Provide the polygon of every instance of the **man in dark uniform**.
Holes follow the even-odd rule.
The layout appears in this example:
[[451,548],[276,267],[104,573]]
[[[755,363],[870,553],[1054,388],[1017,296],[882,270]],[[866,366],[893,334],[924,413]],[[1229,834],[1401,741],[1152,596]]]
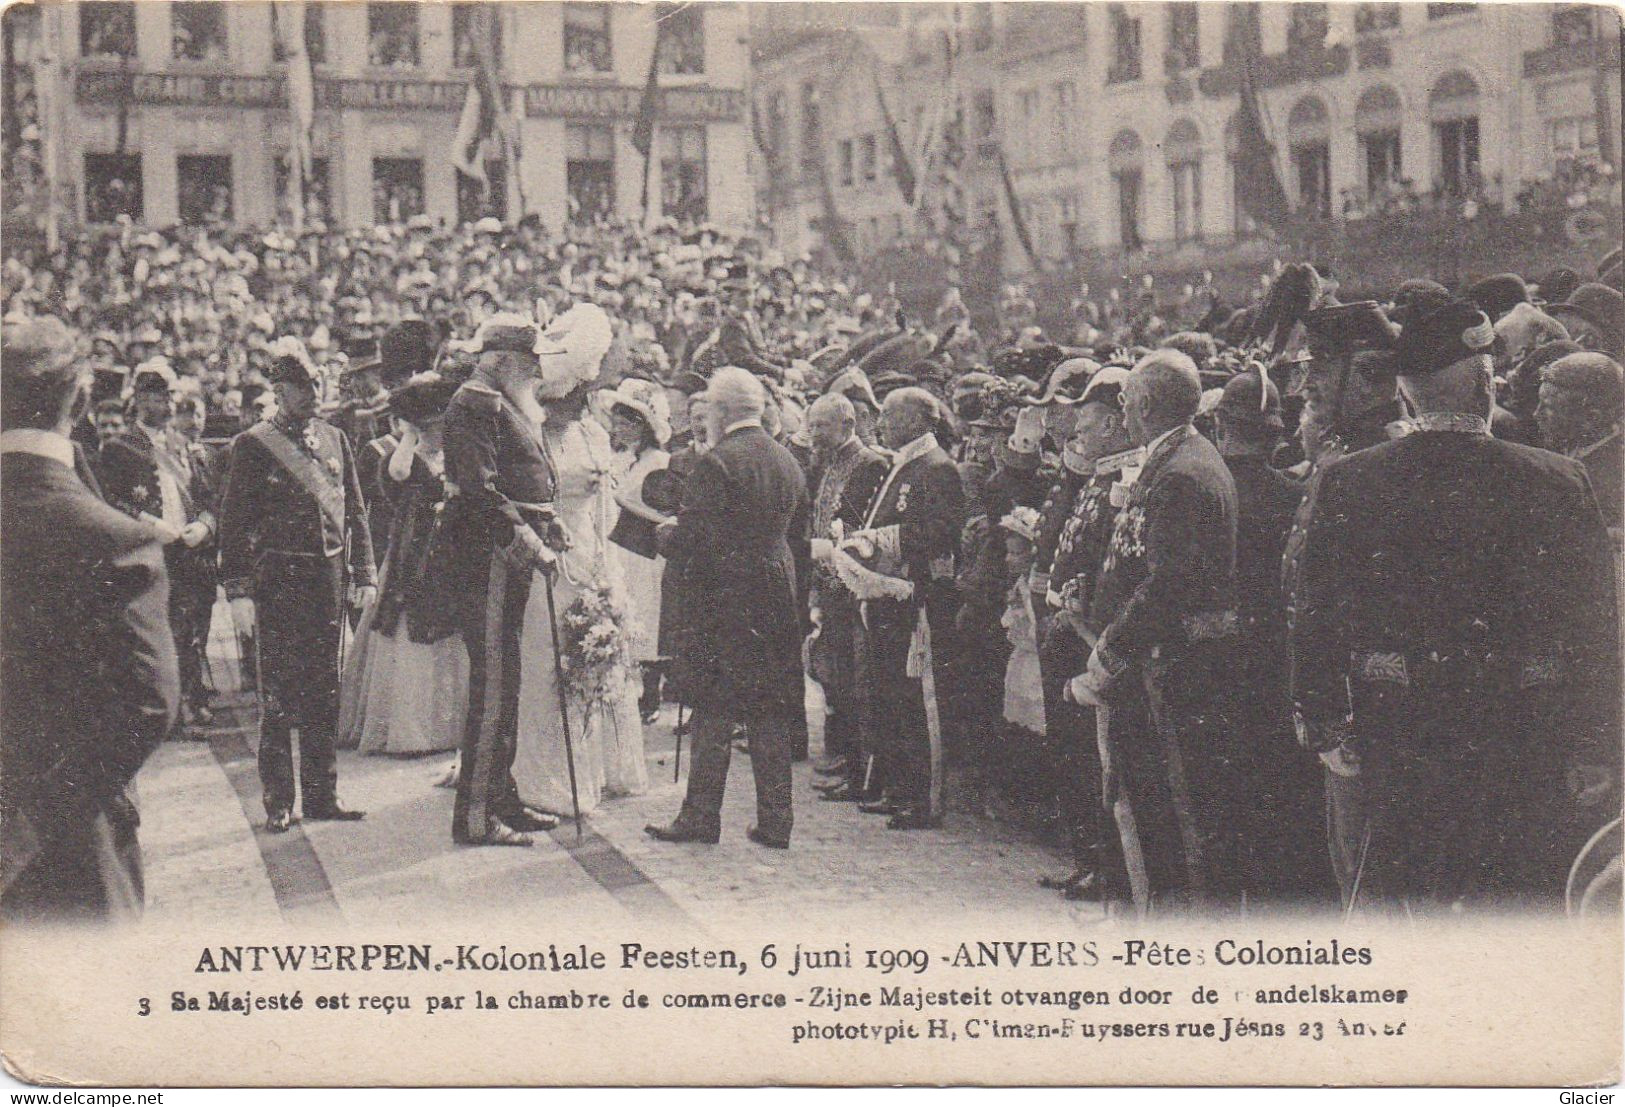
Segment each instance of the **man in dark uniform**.
[[830,557],[855,557],[882,587],[870,593],[858,592],[864,635],[862,668],[868,704],[866,741],[877,750],[879,775],[889,799],[860,809],[890,816],[888,827],[901,831],[938,826],[943,814],[942,720],[938,707],[937,685],[954,624],[956,552],[965,521],[963,492],[958,470],[932,432],[938,421],[937,400],[922,388],[903,387],[885,397],[880,422],[881,440],[893,453],[892,466],[881,485],[862,530],[848,537]]
[[1250,799],[1239,808],[1259,885],[1254,891],[1272,899],[1299,900],[1329,896],[1334,886],[1324,842],[1325,811],[1320,766],[1297,746],[1292,727],[1286,675],[1285,604],[1278,577],[1286,539],[1304,490],[1299,482],[1272,468],[1268,462],[1280,439],[1282,428],[1279,392],[1263,373],[1249,368],[1226,383],[1216,411],[1219,450],[1235,482],[1237,493],[1236,596],[1242,625],[1234,658],[1234,682],[1249,691],[1237,699],[1234,723],[1243,755],[1242,774],[1250,783]]
[[1164,348],[1141,358],[1124,385],[1125,418],[1131,438],[1146,447],[1146,459],[1114,524],[1094,603],[1105,620],[1085,671],[1068,689],[1078,702],[1115,706],[1114,686],[1142,687],[1151,723],[1113,748],[1123,763],[1111,767],[1135,802],[1134,843],[1124,837],[1125,856],[1144,854],[1144,872],[1137,900],[1166,897],[1195,904],[1234,902],[1242,888],[1240,832],[1232,814],[1240,791],[1227,704],[1226,658],[1239,626],[1234,600],[1236,505],[1234,482],[1214,446],[1191,426],[1202,396],[1198,372],[1188,355]]
[[376,579],[363,495],[349,443],[338,429],[316,417],[318,373],[307,357],[287,352],[273,362],[267,375],[278,400],[276,417],[249,428],[233,442],[219,521],[220,569],[229,595],[249,595],[254,600],[259,689],[262,703],[259,767],[270,832],[281,833],[292,825],[295,797],[291,730],[299,729],[299,798],[305,819],[350,821],[364,813],[343,808],[336,797],[335,729],[337,724],[343,622],[347,606],[363,607],[375,593]]
[[[1341,457],[1387,441],[1397,429],[1403,413],[1393,385],[1393,355],[1389,350],[1370,349],[1333,356],[1317,357],[1308,362],[1299,389],[1306,400],[1299,428],[1308,464],[1304,495],[1295,513],[1282,556],[1282,581],[1289,632],[1295,620],[1300,573],[1299,561],[1323,468]],[[1360,825],[1359,789],[1342,775],[1329,771],[1325,775],[1329,824],[1351,828]],[[1352,833],[1333,830],[1330,840],[1332,864],[1340,884],[1350,878],[1358,858],[1343,851],[1339,845],[1353,840]],[[1413,303],[1438,306],[1429,293]]]
[[538,373],[536,325],[522,316],[500,313],[487,319],[475,336],[476,373],[456,391],[448,407],[443,430],[447,480],[456,488],[445,509],[443,527],[448,549],[456,550],[459,622],[470,660],[470,687],[452,832],[454,842],[473,845],[529,846],[530,831],[550,829],[557,819],[523,807],[511,771],[516,750],[521,628],[535,568],[554,565],[554,547],[563,547],[552,509],[557,486],[539,434],[545,416],[534,394]]
[[183,702],[197,723],[208,724],[201,643],[214,600],[216,519],[211,505],[198,499],[201,489],[188,444],[173,431],[175,375],[166,362],[155,360],[138,368],[133,381],[134,426],[129,432],[108,442],[100,454],[99,473],[104,498],[123,512],[151,524],[164,547],[169,582],[170,619],[180,666]]
[[9,922],[128,918],[144,906],[138,819],[131,781],[175,721],[178,701],[177,668],[168,624],[164,556],[149,527],[131,520],[99,499],[76,477],[71,433],[88,403],[88,373],[73,361],[73,336],[59,321],[49,318],[6,324],[0,358],[0,532],[4,555],[0,559],[0,677],[5,689],[0,715],[0,914]]
[[1620,668],[1616,580],[1605,526],[1583,468],[1571,459],[1490,438],[1493,328],[1469,301],[1452,301],[1407,322],[1396,351],[1400,387],[1416,412],[1411,434],[1333,462],[1325,470],[1303,552],[1299,610],[1290,638],[1293,700],[1299,739],[1363,792],[1360,819],[1341,848],[1355,856],[1353,872],[1340,873],[1346,906],[1373,902],[1407,909],[1472,901],[1556,905],[1572,853],[1588,832],[1618,813]]
[[[822,561],[813,570],[809,601],[817,614],[818,632],[809,649],[809,669],[823,689],[826,711],[824,730],[825,759],[815,769],[834,781],[822,792],[826,801],[860,800],[868,761],[863,744],[856,671],[857,602]],[[890,465],[857,438],[855,408],[845,396],[833,392],[817,399],[807,413],[814,458],[810,537],[819,542],[832,540],[836,533],[861,529],[875,494]]]
[[1048,594],[1033,596],[1033,604],[1044,612],[1047,631],[1038,643],[1047,735],[1059,755],[1057,796],[1068,833],[1072,864],[1069,872],[1041,877],[1040,884],[1061,891],[1066,899],[1104,899],[1120,884],[1121,850],[1104,814],[1095,712],[1090,707],[1072,702],[1064,693],[1069,680],[1084,669],[1099,628],[1090,626],[1087,617],[1117,511],[1110,492],[1126,470],[1143,461],[1142,451],[1131,447],[1122,418],[1121,389],[1128,372],[1112,365],[1094,373],[1080,401],[1072,436],[1063,447],[1062,460],[1067,472],[1087,477],[1057,533],[1053,560],[1047,571]]

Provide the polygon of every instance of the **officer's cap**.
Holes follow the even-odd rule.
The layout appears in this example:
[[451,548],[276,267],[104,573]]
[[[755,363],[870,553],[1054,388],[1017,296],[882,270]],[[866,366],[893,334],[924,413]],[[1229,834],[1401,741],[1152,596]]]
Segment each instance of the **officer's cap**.
[[1216,409],[1227,421],[1281,429],[1283,425],[1280,396],[1276,385],[1260,372],[1248,371],[1232,377],[1223,387]]
[[497,313],[481,324],[473,339],[471,352],[476,353],[499,351],[508,351],[535,355],[539,332],[534,322],[516,313]]

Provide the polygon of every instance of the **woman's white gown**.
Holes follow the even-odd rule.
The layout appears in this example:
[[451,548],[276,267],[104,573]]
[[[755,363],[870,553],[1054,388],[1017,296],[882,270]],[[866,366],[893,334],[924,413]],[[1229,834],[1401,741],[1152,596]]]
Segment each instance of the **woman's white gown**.
[[[580,590],[596,581],[608,583],[624,601],[625,583],[608,537],[619,512],[611,482],[612,453],[607,431],[589,417],[544,432],[556,474],[560,517],[571,534],[573,547],[562,556],[554,584],[556,611],[561,621]],[[546,579],[538,572],[531,590],[522,631],[517,747],[513,771],[521,800],[531,806],[566,816],[573,810],[548,613]],[[584,815],[596,809],[602,797],[640,794],[649,788],[638,703],[637,666],[629,665],[623,690],[607,704],[586,704],[572,698],[568,703],[580,808]]]

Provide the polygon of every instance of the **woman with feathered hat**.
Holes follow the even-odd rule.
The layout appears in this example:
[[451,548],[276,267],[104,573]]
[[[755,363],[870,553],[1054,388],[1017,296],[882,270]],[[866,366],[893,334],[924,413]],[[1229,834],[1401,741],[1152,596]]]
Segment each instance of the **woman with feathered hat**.
[[[583,815],[595,809],[603,796],[635,795],[647,790],[648,781],[638,709],[624,575],[609,538],[620,511],[614,492],[610,436],[600,422],[587,416],[587,403],[613,338],[609,317],[595,305],[579,304],[555,318],[540,335],[536,350],[539,360],[540,439],[555,474],[557,517],[570,537],[570,548],[560,555],[552,587],[566,687],[560,689],[553,651],[547,588],[532,588],[522,626],[517,749],[513,772],[520,798],[526,806],[560,814],[570,813],[577,798]],[[575,793],[573,797],[561,706],[569,713],[574,759]]]

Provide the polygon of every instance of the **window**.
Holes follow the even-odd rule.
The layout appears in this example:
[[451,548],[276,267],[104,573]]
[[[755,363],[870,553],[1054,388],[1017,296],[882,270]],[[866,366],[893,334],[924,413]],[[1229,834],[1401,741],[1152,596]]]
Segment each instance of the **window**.
[[563,53],[566,73],[574,74],[608,73],[612,68],[610,9],[609,3],[593,3],[578,2],[566,4],[564,8]]
[[[589,222],[598,217],[608,217],[614,212],[614,133],[612,127],[569,125],[566,129],[566,179],[569,215],[570,220]],[[662,128],[660,132],[664,154],[667,129]]]
[[854,149],[852,139],[843,139],[837,145],[840,179],[840,183],[844,186],[852,186],[854,182]]
[[1453,71],[1441,78],[1429,94],[1429,113],[1432,124],[1437,171],[1435,185],[1447,194],[1461,196],[1476,190],[1479,176],[1479,144],[1478,89],[1475,81],[1462,71]]
[[[323,64],[327,60],[325,44],[325,7],[319,3],[308,3],[303,5],[304,31],[303,35],[305,53],[312,64]],[[272,14],[273,48],[273,59],[279,62],[287,60],[288,51],[284,42],[284,32],[281,27],[281,21],[290,18],[282,4],[272,2],[270,6]]]
[[489,3],[454,3],[452,9],[453,66],[473,69],[479,62],[480,34],[489,34],[493,60],[501,57],[501,9]]
[[226,22],[224,4],[218,0],[178,0],[170,5],[172,25],[172,56],[177,60],[205,62],[219,62],[227,60],[228,54]]
[[1437,20],[1471,13],[1476,11],[1478,5],[1474,3],[1435,3],[1429,2],[1426,7],[1429,20]]
[[1326,3],[1292,3],[1290,10],[1290,19],[1288,29],[1288,51],[1312,51],[1324,47],[1329,29]]
[[1386,86],[1376,86],[1362,93],[1356,108],[1355,125],[1365,165],[1365,185],[1368,198],[1379,199],[1402,179],[1401,144],[1401,103],[1397,92]]
[[418,5],[413,3],[395,2],[372,2],[367,4],[368,36],[368,61],[371,66],[391,68],[414,67],[420,64]]
[[1185,161],[1169,165],[1169,170],[1172,187],[1174,211],[1174,235],[1176,245],[1199,241],[1201,237],[1202,209],[1201,166],[1199,161]]
[[[331,214],[329,183],[329,163],[326,157],[312,157],[309,179],[304,183],[304,216],[307,221],[328,220]],[[279,221],[288,222],[292,217],[295,198],[292,189],[291,156],[283,152],[274,159],[274,185]]]
[[1589,5],[1563,5],[1552,12],[1552,41],[1555,46],[1576,46],[1593,40],[1596,36],[1595,9]]
[[507,216],[507,194],[506,163],[502,158],[486,159],[484,166],[486,177],[485,184],[460,172],[456,174],[458,224],[466,224],[490,216],[505,220]]
[[993,138],[996,128],[996,107],[994,93],[992,89],[978,89],[975,94],[973,104],[975,135],[977,139]]
[[1107,77],[1107,83],[1116,83],[1138,80],[1141,75],[1140,21],[1135,18],[1130,18],[1122,5],[1114,4],[1108,7],[1108,15],[1111,31],[1111,57]]
[[1057,81],[1053,86],[1053,102],[1054,108],[1053,133],[1063,143],[1071,143],[1076,112],[1077,96],[1076,85],[1072,80]]
[[90,223],[111,223],[121,214],[138,223],[143,219],[142,171],[140,155],[86,154],[84,158],[85,218]]
[[860,137],[858,141],[858,164],[862,179],[866,182],[876,181],[877,169],[877,144],[876,137],[872,132]]
[[1572,157],[1583,155],[1595,155],[1599,151],[1597,120],[1596,115],[1589,115],[1553,120],[1549,125],[1551,151],[1553,158]]
[[400,223],[425,212],[423,161],[419,158],[401,157],[374,157],[373,162],[373,216],[376,223]]
[[1309,96],[1297,101],[1288,118],[1287,129],[1292,175],[1297,187],[1298,209],[1329,218],[1331,211],[1331,189],[1329,167],[1329,117],[1324,103],[1317,97]]
[[1199,27],[1197,3],[1187,1],[1168,4],[1167,43],[1165,61],[1166,73],[1173,74],[1200,66]]
[[993,7],[991,3],[978,2],[969,5],[969,32],[971,49],[975,51],[983,51],[991,48],[993,41]]
[[1186,118],[1176,122],[1170,129],[1164,143],[1172,194],[1175,244],[1180,245],[1199,240],[1201,236],[1202,220],[1201,145],[1200,134],[1193,122]]
[[703,221],[708,214],[705,128],[700,126],[663,128],[660,133],[662,214],[679,220]]
[[656,4],[656,18],[661,21],[658,73],[684,75],[702,74],[705,70],[705,50],[702,6],[693,2],[681,5]]
[[1135,251],[1143,248],[1142,219],[1142,191],[1143,187],[1142,146],[1138,135],[1130,130],[1122,130],[1113,138],[1108,151],[1108,161],[1116,192],[1119,241],[1124,250]]
[[232,159],[228,156],[182,156],[177,157],[177,196],[180,221],[185,224],[230,223],[233,217]]
[[1079,236],[1079,206],[1077,198],[1071,195],[1063,195],[1057,198],[1057,207],[1060,236],[1068,256],[1075,254],[1080,247]]
[[787,125],[787,109],[786,96],[783,90],[775,90],[768,99],[767,122],[767,139],[769,146],[768,154],[775,160],[781,157],[785,148],[784,142]]
[[135,5],[125,0],[88,0],[76,6],[79,10],[80,54],[84,57],[118,57],[133,58],[136,52]]
[[804,81],[800,89],[801,112],[801,129],[800,133],[801,161],[803,169],[816,170],[822,157],[821,117],[818,90],[814,81]]
[[1399,3],[1386,2],[1384,3],[1361,3],[1355,11],[1355,25],[1357,33],[1366,34],[1400,27],[1401,8]]

